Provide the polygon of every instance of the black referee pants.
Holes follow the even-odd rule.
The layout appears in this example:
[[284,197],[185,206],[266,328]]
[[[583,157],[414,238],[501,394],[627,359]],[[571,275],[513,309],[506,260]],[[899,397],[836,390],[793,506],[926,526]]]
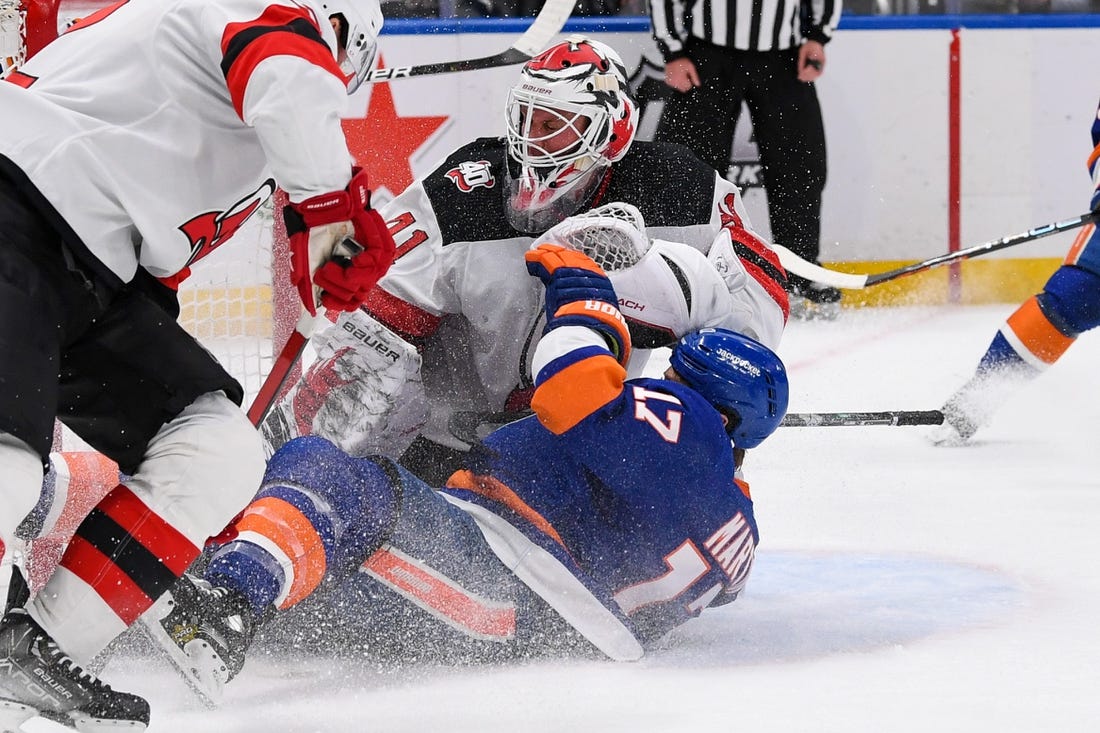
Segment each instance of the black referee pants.
[[665,105],[655,139],[684,144],[725,177],[729,168],[734,131],[744,101],[748,106],[761,159],[773,241],[816,263],[819,255],[821,198],[826,178],[826,146],[821,111],[814,85],[797,80],[797,49],[759,52],[729,49],[691,38],[685,50],[697,69],[702,85],[684,94],[672,92]]

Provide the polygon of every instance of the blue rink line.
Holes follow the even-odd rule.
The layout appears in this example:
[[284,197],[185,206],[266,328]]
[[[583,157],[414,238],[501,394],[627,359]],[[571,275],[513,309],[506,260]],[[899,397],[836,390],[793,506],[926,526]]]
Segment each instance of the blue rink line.
[[[1023,29],[1090,28],[1100,27],[1100,14],[1058,14],[1034,15],[950,15],[842,16],[838,30],[923,30],[967,28],[972,29]],[[469,19],[386,19],[382,35],[421,35],[471,33],[497,33],[520,34],[530,25],[531,18],[473,18]],[[572,18],[566,23],[563,33],[649,33],[649,17],[641,16],[606,18],[602,17]]]
[[919,555],[777,551],[758,553],[746,590],[735,603],[706,611],[662,640],[660,651],[644,662],[659,666],[725,667],[799,660],[899,646],[930,637],[1001,623],[1025,604],[1025,593],[1012,579],[990,569]]

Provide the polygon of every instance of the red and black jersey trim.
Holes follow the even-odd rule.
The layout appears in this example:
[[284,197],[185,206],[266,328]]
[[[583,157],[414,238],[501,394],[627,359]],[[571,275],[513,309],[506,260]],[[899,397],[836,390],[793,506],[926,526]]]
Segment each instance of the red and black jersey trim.
[[238,115],[243,115],[244,94],[253,71],[263,60],[275,56],[297,56],[328,71],[346,84],[346,77],[337,64],[332,50],[325,42],[317,26],[305,10],[286,7],[271,6],[255,21],[227,25],[221,44],[223,56],[220,68],[226,79],[231,98]]
[[363,306],[364,310],[388,328],[394,331],[404,339],[415,343],[419,339],[431,336],[438,329],[442,319],[386,291],[381,287],[376,287],[370,291]]
[[775,252],[744,230],[734,227],[729,227],[732,244],[735,252],[742,262],[750,276],[757,281],[780,307],[786,321],[789,315],[789,297],[787,291],[787,275]]
[[98,504],[82,522],[67,549],[60,564],[90,585],[125,623],[131,624],[160,596],[171,586],[198,555],[200,550],[169,523],[150,509],[124,485],[120,485]]

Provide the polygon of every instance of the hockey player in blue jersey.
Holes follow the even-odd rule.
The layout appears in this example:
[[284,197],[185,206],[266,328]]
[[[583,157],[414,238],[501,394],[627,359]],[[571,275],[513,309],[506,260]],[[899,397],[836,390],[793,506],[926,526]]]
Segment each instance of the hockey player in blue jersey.
[[[958,444],[966,441],[991,418],[996,408],[1018,388],[1043,372],[1066,352],[1079,335],[1100,325],[1100,235],[1094,222],[1081,229],[1062,266],[1046,281],[1041,293],[1028,299],[1001,326],[981,360],[973,377],[948,399],[943,408],[946,424],[932,434],[935,443]],[[1087,160],[1094,187],[1091,202],[1092,212],[1100,214],[1100,108],[1092,124],[1093,150]]]
[[559,647],[597,651],[614,660],[638,660],[648,645],[705,608],[733,601],[746,585],[759,535],[747,486],[737,478],[741,457],[775,430],[786,411],[788,390],[783,362],[764,345],[730,331],[707,329],[686,335],[673,350],[665,379],[625,379],[631,340],[609,279],[585,254],[546,243],[526,254],[528,270],[546,285],[547,330],[536,349],[534,415],[497,429],[473,449],[464,465],[437,492],[389,459],[351,457],[320,437],[304,437],[289,442],[272,457],[261,491],[234,527],[237,536],[214,553],[200,578],[185,577],[145,620],[151,633],[189,679],[212,699],[239,669],[258,625],[277,609],[318,607],[338,634],[363,641],[386,633],[421,642],[442,633],[444,646],[473,646],[482,657],[531,653]]

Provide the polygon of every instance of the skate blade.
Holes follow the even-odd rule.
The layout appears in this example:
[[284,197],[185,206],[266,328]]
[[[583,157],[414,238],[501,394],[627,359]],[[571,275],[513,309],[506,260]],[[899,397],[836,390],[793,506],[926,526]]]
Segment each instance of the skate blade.
[[168,660],[195,695],[209,708],[217,708],[224,695],[224,690],[228,675],[225,665],[209,644],[204,641],[196,639],[189,642],[181,649],[155,616],[150,619],[148,613],[139,620],[139,625],[164,657]]
[[139,721],[95,718],[82,713],[69,713],[71,719],[67,721],[58,721],[82,733],[139,733],[146,730],[146,724]]
[[930,430],[926,436],[928,441],[933,445],[939,447],[962,447],[970,444],[970,438],[963,435],[950,424],[945,423]]

